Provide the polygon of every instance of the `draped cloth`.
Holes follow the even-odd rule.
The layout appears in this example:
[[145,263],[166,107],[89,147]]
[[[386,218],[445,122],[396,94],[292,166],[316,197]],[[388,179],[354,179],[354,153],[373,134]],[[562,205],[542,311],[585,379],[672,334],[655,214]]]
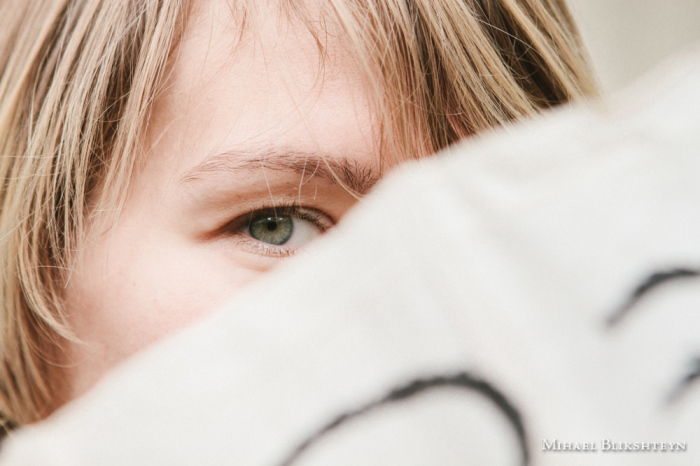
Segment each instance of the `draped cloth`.
[[560,109],[534,120],[475,137],[431,159],[410,164],[394,172],[311,251],[289,261],[209,318],[159,343],[117,369],[93,390],[44,421],[12,433],[1,450],[0,465],[218,464],[263,465],[595,465],[700,464],[700,136],[700,54],[695,53],[658,72],[608,101]]

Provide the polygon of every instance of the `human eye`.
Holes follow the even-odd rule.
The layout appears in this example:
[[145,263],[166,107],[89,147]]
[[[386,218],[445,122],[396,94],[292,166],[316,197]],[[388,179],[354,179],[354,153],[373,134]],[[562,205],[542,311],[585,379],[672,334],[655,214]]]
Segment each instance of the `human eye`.
[[265,207],[253,210],[230,223],[229,231],[236,239],[238,245],[253,253],[273,257],[282,257],[293,255],[317,237],[333,226],[334,222],[325,214],[315,209],[292,205],[281,205],[283,206]]

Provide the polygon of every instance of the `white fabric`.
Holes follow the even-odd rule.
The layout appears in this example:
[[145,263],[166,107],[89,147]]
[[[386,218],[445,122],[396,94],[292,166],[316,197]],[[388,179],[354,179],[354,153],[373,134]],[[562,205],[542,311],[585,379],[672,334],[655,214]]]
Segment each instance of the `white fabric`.
[[[2,448],[1,465],[222,464],[279,465],[303,440],[344,412],[359,408],[412,379],[468,372],[496,386],[521,413],[533,465],[595,465],[700,464],[700,387],[693,385],[673,403],[667,400],[700,350],[700,278],[668,281],[642,298],[619,324],[609,329],[605,321],[651,272],[700,265],[700,57],[695,55],[660,79],[653,79],[607,107],[570,109],[463,144],[435,160],[413,165],[392,176],[314,251],[288,264],[204,322],[160,344],[119,369],[93,391],[43,423],[15,432]],[[521,462],[517,438],[509,421],[493,403],[478,393],[444,387],[382,407],[339,426],[310,445],[294,465],[513,465]],[[617,442],[684,442],[686,452],[601,452],[605,438]],[[569,442],[596,442],[597,452],[542,452],[543,440]]]

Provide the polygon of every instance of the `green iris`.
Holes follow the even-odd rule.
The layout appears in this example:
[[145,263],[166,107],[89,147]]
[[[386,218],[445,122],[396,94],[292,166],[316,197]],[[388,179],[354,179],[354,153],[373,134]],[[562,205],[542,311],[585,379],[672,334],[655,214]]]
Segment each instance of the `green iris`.
[[291,216],[287,215],[272,216],[266,215],[253,218],[249,227],[250,235],[257,240],[274,245],[284,245],[292,236],[294,228]]

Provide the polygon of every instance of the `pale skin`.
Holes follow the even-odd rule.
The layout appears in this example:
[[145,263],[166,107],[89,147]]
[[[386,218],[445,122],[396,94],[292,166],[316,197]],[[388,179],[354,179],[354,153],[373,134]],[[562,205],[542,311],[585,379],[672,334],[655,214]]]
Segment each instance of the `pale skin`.
[[[225,0],[211,0],[198,4],[187,25],[184,39],[177,50],[168,88],[155,103],[137,173],[132,180],[128,198],[112,230],[99,232],[81,257],[66,287],[65,299],[70,323],[83,344],[72,345],[68,365],[66,399],[73,399],[91,388],[107,371],[150,344],[215,310],[287,257],[307,248],[314,238],[335,225],[358,200],[343,184],[362,194],[378,179],[377,126],[356,65],[331,34],[325,37],[328,56],[321,60],[315,41],[303,25],[291,22],[274,7],[238,41],[240,32]],[[342,183],[332,175],[322,157],[340,174]]]

